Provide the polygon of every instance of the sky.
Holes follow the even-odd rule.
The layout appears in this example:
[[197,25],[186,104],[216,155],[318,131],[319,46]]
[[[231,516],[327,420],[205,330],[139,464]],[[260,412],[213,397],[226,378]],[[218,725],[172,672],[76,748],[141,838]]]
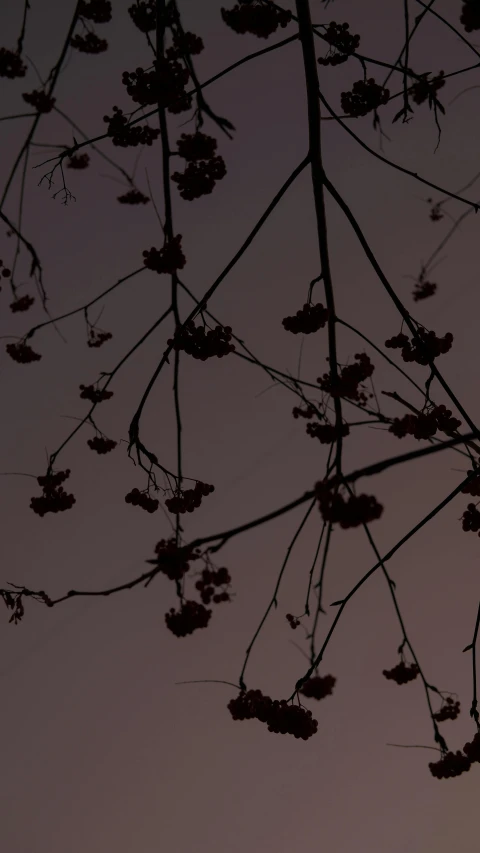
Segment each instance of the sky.
[[[237,691],[224,683],[177,683],[205,679],[237,683],[245,652],[269,602],[287,549],[305,511],[302,507],[230,540],[214,558],[231,572],[234,599],[216,608],[208,628],[180,640],[167,630],[163,614],[176,604],[173,586],[166,578],[110,597],[79,597],[49,609],[27,599],[22,623],[9,625],[6,608],[1,621],[2,843],[8,853],[190,852],[227,853],[320,849],[335,853],[476,853],[479,766],[456,779],[434,780],[427,766],[437,753],[387,744],[435,746],[421,680],[400,687],[381,674],[396,665],[402,637],[385,579],[378,571],[348,603],[329,644],[319,671],[337,678],[333,695],[318,703],[304,700],[318,721],[318,733],[307,742],[271,733],[257,721],[234,722],[226,707]],[[82,313],[38,331],[32,343],[43,359],[26,367],[0,355],[2,418],[0,424],[1,588],[12,582],[59,597],[69,590],[100,590],[138,576],[170,528],[162,511],[151,515],[125,503],[126,492],[145,487],[145,475],[126,456],[129,423],[173,328],[165,324],[132,356],[112,382],[113,398],[97,411],[99,427],[120,444],[110,455],[98,456],[87,447],[87,426],[62,450],[57,467],[68,468],[76,503],[70,512],[39,518],[28,506],[39,489],[31,477],[45,473],[46,461],[88,410],[77,389],[111,370],[169,304],[168,278],[148,272],[129,280],[103,301],[100,325],[114,335],[101,349],[87,349]],[[186,541],[246,523],[302,495],[323,475],[328,449],[305,435],[305,422],[292,418],[293,396],[255,366],[233,355],[203,363],[182,357],[180,378],[184,474],[215,485],[215,490],[184,523]],[[452,200],[440,222],[431,222],[426,198],[444,196],[375,158],[334,121],[323,121],[322,142],[326,174],[350,206],[390,283],[414,317],[439,335],[452,332],[455,344],[437,364],[473,420],[478,423],[478,219],[470,214],[437,258],[435,297],[415,304],[411,297],[415,277],[466,206]],[[300,44],[295,42],[240,66],[205,89],[211,108],[236,126],[230,140],[207,117],[203,131],[215,137],[228,172],[211,194],[189,203],[172,190],[174,222],[187,259],[181,278],[199,299],[238,250],[260,216],[308,150],[307,109]],[[162,242],[153,204],[129,208],[116,201],[128,188],[116,168],[91,150],[90,169],[66,176],[75,199],[66,206],[42,177],[53,149],[32,147],[25,179],[23,231],[40,253],[52,317],[72,311],[142,265],[142,251]],[[462,531],[461,516],[469,499],[461,495],[415,535],[388,563],[409,637],[429,683],[459,695],[460,719],[440,724],[450,750],[473,738],[471,656],[461,651],[472,640],[480,592],[478,537]],[[301,308],[320,269],[310,174],[304,169],[209,303],[209,309],[265,363],[297,376],[301,340],[283,329],[281,320]],[[448,79],[439,96],[446,110],[439,147],[433,113],[426,104],[416,107],[411,123],[391,122],[401,100],[381,110],[383,138],[369,116],[347,124],[374,151],[456,194],[478,171],[477,71]],[[57,107],[89,137],[101,135],[113,105],[129,107],[121,72],[150,64],[145,41],[129,20],[127,0],[115,0],[113,20],[95,29],[111,46],[99,57],[70,52],[56,89]],[[301,612],[322,520],[315,507],[292,553],[273,609],[249,659],[245,682],[275,698],[287,698],[306,669],[302,628],[291,632],[284,614]],[[459,483],[470,466],[464,456],[448,451],[394,468],[359,483],[385,506],[371,530],[383,555]],[[401,329],[400,319],[340,209],[327,197],[328,231],[337,313],[380,347]],[[30,66],[25,80],[1,80],[2,117],[25,111],[21,94],[37,87],[58,57],[75,4],[31,1],[24,51]],[[403,44],[403,2],[311,0],[313,22],[347,21],[361,37],[361,53],[387,63],[396,59]],[[223,23],[218,0],[180,0],[184,27],[202,37],[206,48],[194,62],[201,82],[246,55],[295,33],[295,23],[265,40],[235,33]],[[361,530],[335,530],[326,571],[318,640],[325,639],[337,610],[329,604],[343,597],[376,561]],[[443,22],[428,14],[411,44],[410,63],[419,73],[457,70],[476,63],[475,53]],[[162,372],[144,411],[143,439],[169,469],[176,463],[172,369]],[[342,364],[364,350],[375,364],[374,387],[385,415],[401,418],[406,409],[380,393],[395,391],[417,405],[421,397],[374,349],[345,327],[337,334]],[[377,425],[357,427],[344,445],[346,472],[421,446],[411,436],[400,441]],[[160,142],[142,151],[116,149],[105,139],[97,148],[130,172],[163,214]],[[341,96],[362,74],[353,59],[335,68],[319,68],[321,91],[339,113]],[[38,300],[27,315],[10,313],[8,281],[0,294],[0,335],[17,336],[46,319]],[[2,121],[2,188],[33,119]],[[310,383],[327,370],[326,334],[305,337],[300,375]],[[42,118],[35,140],[43,145],[73,144],[68,120],[55,112]],[[20,3],[0,7],[1,44],[13,49],[21,26]],[[16,278],[23,293],[34,293],[27,255],[21,255]],[[18,222],[20,171],[6,199],[5,214]],[[167,116],[172,140],[192,128],[187,113]],[[458,28],[461,4],[437,0],[436,10]],[[0,259],[11,265],[15,244],[1,227]],[[403,363],[392,350],[390,357],[421,384],[426,368]],[[475,184],[459,194],[475,202],[480,192]],[[369,64],[367,73],[382,82],[385,70]],[[435,382],[431,390],[438,404],[449,401]],[[353,406],[345,406],[350,421],[360,419]],[[412,21],[422,4],[409,1]],[[399,73],[388,86],[401,91]],[[181,297],[185,317],[193,302]],[[314,301],[325,302],[317,284]]]

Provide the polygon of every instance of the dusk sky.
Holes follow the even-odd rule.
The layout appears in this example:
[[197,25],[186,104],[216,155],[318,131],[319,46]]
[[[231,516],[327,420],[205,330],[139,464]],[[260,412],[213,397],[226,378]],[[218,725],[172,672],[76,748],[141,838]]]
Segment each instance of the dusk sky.
[[[150,585],[104,597],[79,597],[50,608],[26,598],[24,619],[15,626],[6,607],[0,612],[2,709],[1,847],[8,853],[256,853],[307,850],[347,853],[478,853],[479,764],[456,779],[435,780],[427,767],[440,753],[387,744],[436,746],[421,679],[399,686],[381,673],[397,665],[402,634],[384,576],[376,571],[346,606],[318,670],[337,679],[332,695],[319,702],[303,699],[318,723],[318,732],[308,741],[269,732],[258,720],[233,721],[226,705],[238,692],[224,683],[177,684],[206,678],[237,683],[248,646],[271,598],[285,553],[306,511],[307,504],[228,541],[212,560],[232,574],[232,601],[214,607],[209,627],[180,639],[167,630],[164,613],[178,605],[174,584],[160,573]],[[58,598],[71,590],[99,590],[124,583],[145,571],[158,541],[172,535],[169,512],[150,514],[124,502],[127,491],[146,488],[146,474],[127,457],[129,423],[174,329],[170,316],[112,379],[113,398],[96,408],[96,424],[119,444],[111,454],[97,455],[86,444],[95,433],[87,423],[61,452],[54,468],[72,472],[64,487],[77,498],[71,511],[39,517],[28,506],[40,489],[33,477],[45,474],[49,458],[89,410],[78,389],[112,370],[170,304],[170,277],[148,270],[126,282],[92,308],[91,317],[114,336],[101,349],[88,348],[82,312],[38,331],[30,342],[42,360],[25,366],[10,359],[4,346],[47,319],[29,274],[30,256],[23,249],[14,275],[19,294],[37,296],[29,313],[12,313],[8,279],[0,291],[1,381],[0,478],[2,532],[0,589],[14,583]],[[149,47],[127,12],[133,0],[114,0],[112,21],[92,27],[110,46],[94,57],[70,50],[54,93],[58,110],[41,117],[26,169],[22,232],[39,253],[51,317],[75,310],[143,264],[142,252],[164,242],[153,204],[121,206],[116,197],[130,188],[116,168],[87,146],[91,164],[85,171],[64,170],[74,200],[63,206],[59,169],[50,188],[44,177],[58,146],[78,140],[103,135],[113,106],[133,110],[121,73],[152,65]],[[184,475],[216,486],[194,513],[183,516],[184,542],[233,528],[295,500],[323,477],[329,448],[305,434],[306,421],[291,414],[299,399],[237,353],[203,362],[181,353],[180,381]],[[439,286],[433,297],[414,303],[411,293],[420,270],[467,206],[452,199],[439,222],[430,221],[428,197],[439,203],[445,196],[373,157],[334,120],[321,121],[325,174],[348,204],[394,291],[414,318],[439,336],[453,333],[453,347],[436,365],[475,424],[480,422],[478,383],[478,271],[479,217],[467,215],[427,277]],[[297,40],[233,70],[203,91],[210,108],[235,126],[231,140],[206,116],[202,131],[216,138],[228,172],[209,195],[186,202],[172,182],[174,234],[181,234],[186,263],[178,276],[199,299],[219,276],[288,177],[308,154],[308,118],[301,44]],[[327,329],[305,336],[285,332],[281,320],[301,309],[320,266],[310,168],[305,168],[209,302],[208,309],[264,363],[293,376],[299,376],[312,384],[328,370]],[[473,739],[471,654],[461,651],[472,639],[480,594],[480,540],[462,529],[461,516],[472,498],[461,494],[388,561],[407,632],[428,682],[460,699],[460,718],[438,724],[451,751]],[[402,96],[379,109],[383,136],[373,126],[373,114],[344,121],[373,151],[469,201],[479,201],[478,156],[480,88],[477,69],[451,78],[439,92],[441,139],[428,103],[415,105],[411,122],[391,124]],[[308,666],[304,628],[291,631],[285,614],[302,614],[310,569],[323,521],[315,506],[287,563],[277,601],[251,653],[244,681],[274,698],[288,698]],[[401,319],[339,206],[326,194],[328,233],[337,316],[361,331],[421,386],[429,368],[406,363],[383,343],[401,331]],[[382,556],[465,478],[470,460],[451,449],[358,481],[358,492],[374,494],[385,510],[370,529]],[[76,4],[31,0],[23,54],[29,69],[24,79],[1,78],[1,117],[33,112],[21,95],[39,87],[59,57]],[[193,59],[201,83],[244,56],[296,34],[295,21],[264,39],[236,33],[221,20],[222,0],[178,0],[184,28],[201,37],[206,49]],[[361,55],[395,63],[404,42],[404,0],[310,0],[313,23],[347,22],[361,37]],[[335,528],[332,535],[316,647],[324,641],[338,608],[333,607],[377,561],[363,530]],[[417,73],[448,74],[479,62],[477,53],[441,20],[428,13],[411,42],[409,64]],[[141,438],[169,470],[176,470],[176,433],[172,358],[149,396],[142,419]],[[408,409],[380,392],[395,392],[421,408],[422,396],[362,338],[337,323],[339,362],[346,364],[365,351],[374,363],[373,385],[383,414],[401,419]],[[344,443],[345,473],[427,445],[410,436],[398,439],[377,423],[353,428]],[[97,148],[127,171],[164,217],[160,139],[150,147],[117,148],[104,138]],[[364,75],[360,63],[353,58],[337,67],[318,67],[321,91],[339,115],[340,95]],[[2,193],[33,118],[0,121]],[[0,3],[0,45],[14,50],[21,27],[23,3]],[[464,33],[460,0],[436,0],[434,8],[480,51],[479,32]],[[167,116],[172,148],[182,133],[194,133],[193,111]],[[5,200],[4,215],[18,224],[22,171],[20,167]],[[17,243],[0,222],[0,259],[11,269]],[[437,381],[432,382],[431,399],[454,408]],[[368,76],[383,84],[389,69],[367,64]],[[348,401],[343,414],[349,422],[367,419]],[[397,71],[387,84],[391,94],[402,91],[403,77]],[[184,293],[179,301],[183,320],[194,306]],[[411,23],[425,4],[408,0]],[[314,286],[313,302],[326,303],[321,283]],[[326,44],[316,38],[316,56],[325,56]]]

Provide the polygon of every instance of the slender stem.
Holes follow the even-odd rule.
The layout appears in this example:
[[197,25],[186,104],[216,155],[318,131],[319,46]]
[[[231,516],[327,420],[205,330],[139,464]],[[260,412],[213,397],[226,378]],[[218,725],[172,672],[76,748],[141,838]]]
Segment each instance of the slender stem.
[[[335,306],[333,284],[330,265],[327,231],[327,222],[324,195],[324,174],[321,145],[321,120],[320,105],[318,97],[319,85],[310,11],[309,0],[296,0],[296,7],[303,58],[306,86],[308,115],[309,152],[317,227],[317,235],[326,302],[329,313],[328,323],[329,364],[332,386],[332,390],[336,391],[338,384],[338,373]],[[335,392],[334,398],[336,429],[336,465],[338,476],[341,477],[342,451],[342,409],[340,396]]]

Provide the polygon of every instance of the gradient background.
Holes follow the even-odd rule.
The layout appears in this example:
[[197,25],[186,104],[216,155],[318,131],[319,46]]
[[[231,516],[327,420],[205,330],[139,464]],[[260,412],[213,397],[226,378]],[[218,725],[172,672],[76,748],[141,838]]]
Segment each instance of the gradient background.
[[[478,849],[479,767],[454,780],[438,781],[427,770],[435,752],[392,748],[386,742],[433,745],[432,728],[420,680],[400,688],[381,673],[395,664],[401,636],[384,577],[378,572],[350,602],[333,636],[321,671],[338,677],[334,695],[319,704],[307,701],[319,723],[318,734],[307,742],[273,735],[257,722],[233,723],[225,705],[236,692],[224,684],[175,685],[186,679],[238,679],[245,650],[270,598],[286,548],[305,510],[301,509],[233,540],[216,556],[233,574],[234,602],[215,609],[209,629],[179,640],[165,628],[164,614],[175,602],[172,585],[160,576],[152,585],[105,599],[77,599],[50,610],[27,601],[24,622],[16,628],[1,618],[2,848],[9,853],[152,853],[161,849],[183,853],[316,849],[337,853],[475,853]],[[291,413],[295,398],[251,365],[233,356],[204,364],[182,358],[180,387],[184,425],[184,474],[214,483],[217,490],[185,524],[186,540],[216,532],[263,514],[311,488],[324,469],[327,449],[308,438]],[[217,138],[229,172],[210,195],[188,204],[174,192],[174,232],[182,234],[187,263],[181,279],[199,296],[211,285],[308,148],[301,46],[296,43],[241,67],[205,90],[209,104],[237,126],[233,142],[206,119],[204,130]],[[166,519],[125,505],[124,494],[146,483],[121,447],[103,459],[88,450],[86,427],[63,451],[57,467],[73,469],[69,484],[78,501],[71,512],[41,519],[28,509],[37,484],[24,477],[0,477],[2,517],[2,578],[59,596],[71,588],[97,590],[141,574],[157,540],[170,534]],[[391,284],[417,319],[440,334],[454,333],[454,347],[438,366],[474,419],[478,419],[478,218],[468,216],[432,277],[440,287],[434,299],[413,305],[411,279],[449,228],[449,219],[430,223],[426,188],[381,164],[330,120],[322,126],[326,173],[348,201]],[[43,474],[47,452],[55,450],[86,409],[77,392],[115,364],[169,304],[169,279],[147,272],[120,287],[107,301],[100,325],[115,334],[102,350],[88,350],[81,314],[60,325],[68,347],[51,327],[36,334],[33,345],[44,357],[27,368],[1,358],[1,470]],[[75,308],[141,264],[143,249],[161,243],[153,206],[130,208],[118,205],[118,174],[95,154],[86,173],[66,172],[76,202],[65,208],[39,180],[45,170],[28,170],[24,233],[38,248],[54,315]],[[409,635],[428,681],[460,695],[462,715],[440,726],[451,749],[458,749],[475,734],[468,712],[471,700],[471,658],[460,651],[471,640],[478,603],[479,541],[463,533],[459,519],[468,500],[459,497],[389,561]],[[280,319],[301,307],[319,267],[310,176],[305,170],[208,305],[265,363],[296,373],[301,340],[284,332]],[[469,91],[448,108],[456,93],[478,82],[477,71],[449,81],[439,96],[447,110],[440,147],[435,154],[436,128],[427,104],[417,108],[412,123],[390,125],[400,101],[382,110],[386,156],[455,191],[478,171],[478,90]],[[129,21],[127,0],[117,0],[112,23],[95,29],[111,43],[107,54],[91,57],[72,52],[55,92],[57,104],[91,136],[103,132],[102,115],[129,104],[120,73],[148,63],[143,37]],[[288,696],[306,668],[284,614],[302,612],[308,573],[320,528],[315,509],[292,555],[278,601],[250,659],[245,681],[276,697]],[[392,470],[360,485],[386,505],[371,533],[383,554],[455,486],[468,466],[461,456],[451,452]],[[326,207],[338,314],[381,345],[401,324],[342,214],[329,199]],[[403,2],[338,0],[327,8],[312,0],[313,22],[345,21],[362,36],[361,53],[392,62],[403,44]],[[202,36],[206,49],[195,61],[200,81],[245,55],[294,33],[294,24],[264,40],[236,35],[222,23],[218,0],[181,0],[184,27]],[[155,333],[113,381],[114,398],[96,411],[98,424],[111,438],[126,439],[129,422],[171,331],[171,324]],[[56,60],[75,4],[33,1],[24,50],[44,76]],[[475,55],[452,32],[430,16],[411,45],[411,64],[417,71],[448,72],[475,63]],[[362,531],[335,531],[325,581],[325,604],[342,597],[375,561]],[[142,437],[168,467],[174,466],[175,434],[171,370],[158,380],[145,411]],[[419,446],[412,438],[399,442],[383,430],[359,427],[345,444],[345,471]],[[362,72],[353,60],[338,68],[321,70],[322,86],[333,107]],[[326,370],[326,335],[305,339],[301,377],[312,381]],[[2,177],[6,178],[31,119],[2,123]],[[160,144],[143,151],[137,169],[139,187],[148,193],[145,167],[161,211]],[[403,392],[414,405],[420,400],[400,376],[367,347],[375,366],[375,389]],[[7,287],[2,288],[1,335],[19,335],[44,316],[37,304],[27,317],[11,315]],[[33,69],[24,80],[2,82],[2,116],[23,111],[22,93],[38,86]],[[20,27],[21,4],[4,4],[0,10],[1,43],[13,48]],[[71,144],[71,129],[53,113],[41,121],[36,141]],[[345,363],[365,347],[353,333],[339,330],[339,358]],[[131,170],[139,149],[120,151],[106,142],[101,149]],[[379,142],[369,116],[351,125],[374,148]],[[435,7],[458,26],[461,4],[439,0]],[[186,129],[184,114],[168,117],[172,142]],[[4,210],[17,221],[18,177]],[[0,255],[8,265],[15,245],[1,231]],[[401,417],[403,408],[383,397],[383,412]],[[334,609],[320,621],[319,641],[326,635]],[[16,280],[28,282],[27,257]],[[414,364],[411,374],[420,382],[426,371]],[[359,420],[355,408],[345,405],[349,420]],[[44,151],[31,157],[32,165],[51,155]],[[455,202],[447,207],[455,216],[465,209]],[[435,402],[448,402],[433,384]],[[410,2],[412,19],[422,7]]]

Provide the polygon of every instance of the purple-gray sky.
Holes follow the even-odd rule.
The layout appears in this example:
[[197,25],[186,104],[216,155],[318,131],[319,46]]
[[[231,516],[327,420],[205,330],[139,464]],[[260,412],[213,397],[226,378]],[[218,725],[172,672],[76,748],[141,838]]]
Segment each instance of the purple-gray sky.
[[[178,853],[234,853],[322,848],[332,853],[476,853],[479,766],[455,780],[437,781],[427,770],[433,751],[389,748],[388,743],[433,745],[432,726],[420,680],[400,688],[381,674],[396,663],[401,634],[384,577],[375,573],[348,605],[333,636],[320,671],[337,677],[334,694],[321,703],[307,702],[319,723],[318,734],[307,742],[272,734],[257,721],[234,723],[225,705],[236,691],[223,684],[175,685],[188,679],[238,679],[246,648],[270,599],[286,549],[304,512],[304,507],[230,541],[216,557],[233,574],[234,601],[216,608],[208,629],[179,640],[166,630],[163,614],[176,603],[172,583],[160,576],[149,586],[107,598],[77,599],[49,610],[27,600],[25,619],[16,627],[1,619],[2,747],[1,838],[7,853],[150,853],[163,849]],[[186,541],[246,522],[304,493],[323,473],[328,449],[304,435],[304,422],[291,418],[295,398],[258,369],[233,355],[204,363],[183,357],[180,376],[185,474],[215,484],[216,491],[184,522]],[[307,153],[308,133],[301,48],[297,42],[242,66],[206,89],[211,107],[237,127],[232,142],[207,119],[204,131],[216,137],[229,172],[210,195],[189,203],[173,189],[174,232],[181,233],[187,263],[180,277],[199,298],[219,275],[284,181]],[[411,301],[412,279],[449,229],[450,219],[431,223],[425,198],[441,196],[376,160],[331,120],[322,124],[325,170],[357,218],[389,281],[415,318],[440,335],[452,331],[455,345],[438,366],[473,419],[478,420],[478,218],[469,215],[445,250],[433,275],[439,293],[422,304]],[[28,508],[37,483],[27,477],[0,477],[2,516],[2,587],[10,581],[60,597],[69,589],[98,589],[122,582],[142,572],[156,544],[170,529],[161,511],[152,516],[124,503],[125,492],[145,486],[145,475],[126,458],[126,443],[104,458],[88,450],[86,426],[59,456],[58,468],[71,468],[72,511],[40,518]],[[77,390],[112,368],[169,304],[169,278],[148,272],[126,283],[107,299],[100,324],[115,336],[102,350],[87,349],[81,314],[59,325],[67,344],[49,326],[33,339],[42,361],[23,367],[2,356],[0,470],[42,474],[52,453],[87,410]],[[53,316],[76,308],[142,263],[142,251],[162,241],[152,204],[134,208],[118,205],[118,173],[92,152],[89,170],[67,176],[76,200],[65,208],[51,190],[32,167],[52,154],[34,148],[27,171],[23,230],[41,256]],[[471,658],[461,650],[472,638],[479,596],[477,536],[463,532],[459,521],[468,499],[459,497],[388,562],[409,635],[429,683],[459,694],[463,714],[441,726],[451,750],[473,738]],[[310,280],[320,273],[310,172],[304,171],[210,302],[210,310],[268,364],[296,375],[301,340],[285,332],[280,321],[304,305]],[[384,156],[455,192],[478,172],[478,89],[454,96],[477,83],[476,71],[449,80],[439,97],[446,108],[439,150],[433,113],[422,104],[409,124],[390,124],[400,99],[382,111]],[[129,21],[127,0],[120,0],[110,24],[95,29],[111,43],[108,53],[90,58],[72,51],[56,90],[57,106],[93,137],[105,131],[102,118],[114,105],[129,108],[120,73],[150,63],[144,39]],[[247,684],[278,698],[289,696],[307,664],[291,641],[300,642],[303,633],[290,631],[284,614],[301,612],[321,521],[316,508],[292,554],[274,611],[254,648],[246,674]],[[452,451],[382,473],[359,486],[385,504],[384,516],[371,528],[382,555],[458,484],[469,462]],[[338,314],[381,346],[400,329],[400,320],[340,210],[327,199],[329,240]],[[365,54],[389,63],[403,45],[403,2],[336,0],[327,7],[311,0],[313,22],[348,21]],[[218,0],[181,0],[184,26],[202,37],[206,49],[195,62],[202,81],[243,56],[295,33],[294,24],[264,40],[235,34],[223,24]],[[97,411],[99,426],[116,441],[127,439],[130,420],[172,330],[171,324],[155,333],[113,380],[114,397]],[[336,609],[331,607],[376,562],[362,530],[334,531],[318,637],[323,642]],[[411,46],[410,65],[420,72],[450,72],[475,63],[475,54],[439,21],[427,16]],[[75,4],[32,1],[24,51],[44,77],[58,56]],[[167,468],[175,465],[175,429],[171,369],[162,374],[147,404],[142,435]],[[359,427],[345,443],[345,471],[418,447],[414,439],[397,440],[383,429]],[[422,399],[379,355],[348,330],[339,331],[339,357],[343,363],[365,350],[375,365],[375,390],[399,391],[415,405]],[[338,111],[340,94],[361,77],[360,65],[352,61],[319,71],[324,95]],[[135,176],[148,195],[145,169],[162,215],[160,142],[142,151]],[[32,119],[2,122],[2,187]],[[305,339],[300,375],[311,382],[327,370],[325,333]],[[8,286],[2,286],[1,335],[20,335],[44,317],[37,303],[28,315],[10,314]],[[26,80],[2,81],[2,116],[25,111],[21,94],[40,85],[31,66]],[[71,145],[71,128],[53,113],[42,119],[36,141]],[[0,8],[2,44],[13,48],[19,31],[22,3]],[[353,130],[379,152],[379,138],[370,116],[350,122]],[[131,171],[139,150],[116,150],[107,140],[100,149]],[[187,113],[168,117],[171,140],[190,130]],[[461,4],[437,0],[435,8],[458,27]],[[4,206],[8,216],[18,221],[19,175]],[[15,244],[1,232],[0,256],[9,266]],[[382,396],[382,411],[400,418],[406,410]],[[31,292],[26,255],[16,277]],[[407,366],[418,383],[426,379],[426,368]],[[431,393],[439,404],[449,402],[435,382]],[[455,217],[465,209],[454,201],[446,209]],[[480,193],[474,184],[463,194],[474,201]],[[383,70],[369,66],[369,74],[381,83]],[[398,73],[389,85],[399,92],[403,79]],[[355,408],[345,405],[348,419],[359,420]],[[412,19],[423,7],[409,2]],[[184,316],[193,305],[181,297]]]

